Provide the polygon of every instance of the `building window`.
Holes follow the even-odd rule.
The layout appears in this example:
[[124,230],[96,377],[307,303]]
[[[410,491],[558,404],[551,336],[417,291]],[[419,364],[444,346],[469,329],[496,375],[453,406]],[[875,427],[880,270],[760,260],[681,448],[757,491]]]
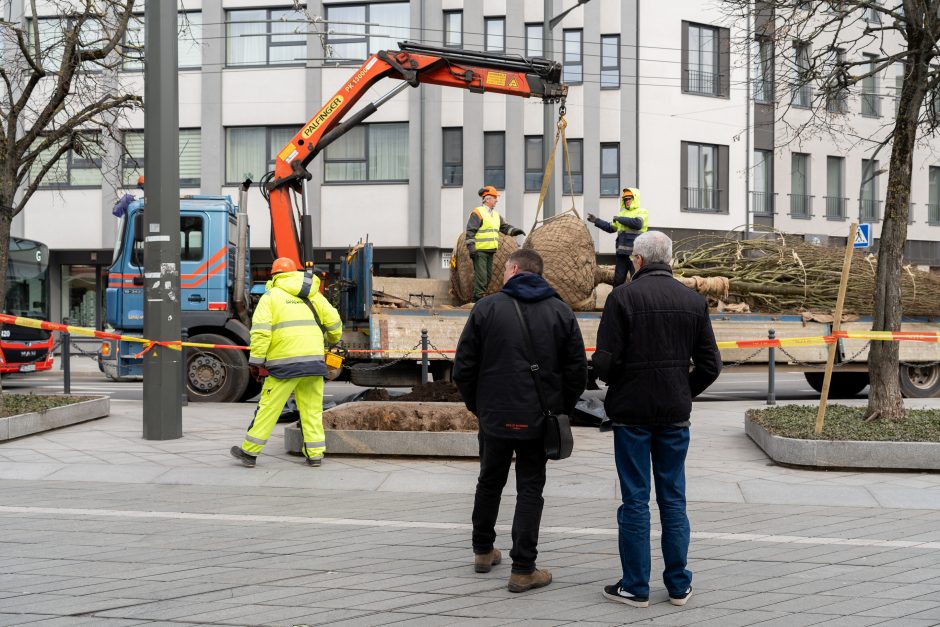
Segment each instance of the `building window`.
[[934,166],[929,167],[928,194],[928,224],[936,226],[940,224],[940,167]]
[[[202,27],[202,14],[198,12],[186,12],[178,14],[178,68],[183,69],[198,69],[202,64],[201,56],[203,40]],[[129,20],[125,34],[125,59],[122,66],[126,70],[144,70],[144,44],[145,24],[144,15],[135,15]]]
[[450,47],[461,47],[463,44],[463,25],[462,23],[463,13],[460,9],[453,11],[444,11],[443,15],[444,19],[444,45]]
[[620,143],[601,143],[600,148],[600,196],[618,196],[620,189],[619,181],[620,181]]
[[[35,28],[38,32],[39,46],[39,61],[43,69],[51,73],[57,73],[61,66],[66,37],[70,36],[75,28],[75,23],[72,18],[58,17],[38,18],[35,24]],[[100,20],[90,18],[83,22],[79,34],[78,51],[101,48],[104,34]],[[26,33],[27,43],[31,50],[35,47],[34,26],[34,19],[28,19],[26,26]],[[95,61],[86,61],[81,64],[80,72],[98,72],[103,68]],[[15,37],[11,35],[12,42],[0,42],[0,51],[3,45],[16,46]]]
[[484,19],[485,41],[485,50],[492,52],[505,52],[505,17],[488,17]]
[[715,145],[683,142],[682,147],[684,154],[684,166],[685,174],[682,189],[682,208],[687,211],[710,212],[720,212],[725,210],[726,200],[723,196],[722,183],[726,182],[727,173],[720,171],[721,150],[727,151],[727,147]]
[[443,172],[442,185],[445,187],[459,187],[463,185],[463,144],[462,140],[463,132],[462,128],[458,127],[456,128],[446,128],[442,129],[442,144]]
[[[200,186],[201,168],[201,129],[179,129],[179,166],[180,186],[185,187],[196,187]],[[122,182],[125,187],[132,187],[136,185],[138,177],[145,175],[144,134],[144,130],[129,130],[124,133],[124,154],[122,166]]]
[[868,117],[878,117],[881,115],[880,108],[880,98],[878,94],[879,85],[878,76],[876,72],[876,63],[874,55],[867,54],[863,55],[866,60],[862,71],[868,75],[863,78],[861,84],[861,115]]
[[[863,15],[863,19],[870,23],[877,24],[881,24],[881,17],[880,13],[876,7],[872,6],[869,6],[864,9]],[[871,4],[879,4],[876,0]],[[901,4],[901,2],[897,2],[897,4]],[[903,5],[901,7],[903,10]]]
[[898,62],[893,65],[895,71],[894,80],[894,104],[895,116],[897,113],[899,106],[900,97],[904,82],[905,72],[905,66],[903,62]]
[[99,291],[99,267],[94,265],[62,265],[61,270],[62,287],[61,291],[62,321],[67,324],[89,328],[98,328],[97,313],[101,310],[100,303],[104,290]]
[[570,180],[567,165],[562,174],[563,180],[563,193],[570,194],[583,194],[583,139],[568,139],[568,147],[570,170]]
[[862,159],[862,166],[861,174],[862,178],[859,219],[864,222],[872,222],[880,220],[880,207],[878,179],[880,175],[879,166],[879,162],[876,160]]
[[774,48],[772,40],[768,38],[761,38],[756,41],[755,62],[755,74],[754,97],[755,101],[762,104],[772,104],[774,100]]
[[226,63],[230,66],[255,66],[297,64],[303,64],[306,53],[306,20],[302,11],[291,9],[254,9],[250,10],[231,10],[226,12]]
[[683,75],[684,93],[715,96],[724,95],[721,91],[722,86],[719,54],[720,44],[720,29],[713,27],[688,23],[684,23],[685,29],[684,35],[685,43],[683,51],[684,60]]
[[832,220],[844,220],[847,216],[847,206],[848,200],[845,196],[844,173],[844,158],[835,156],[827,156],[827,184],[826,207],[826,218]]
[[809,44],[799,43],[794,43],[794,77],[792,87],[792,98],[791,103],[794,107],[803,108],[809,108],[811,103],[812,96],[811,91],[811,85],[808,84],[808,76],[810,65],[810,49]]
[[484,132],[484,185],[491,185],[499,189],[504,189],[505,185],[505,132],[500,131],[498,132]]
[[543,140],[542,136],[527,136],[525,139],[525,171],[524,175],[526,192],[537,192],[541,190],[541,186],[543,175]]
[[410,29],[410,8],[407,2],[326,5],[326,14],[329,30],[327,41],[332,62],[337,64],[356,63],[381,50],[397,50],[397,42],[409,39]]
[[612,89],[619,88],[620,84],[620,35],[601,35],[601,89]]
[[833,76],[832,85],[829,89],[826,98],[827,111],[831,113],[847,113],[848,109],[847,103],[848,97],[848,90],[842,86],[845,63],[845,51],[841,49],[835,49],[830,52],[828,63],[830,76]]
[[325,165],[324,182],[329,183],[370,182],[405,182],[408,178],[409,159],[408,122],[402,123],[376,123],[362,125],[355,127],[326,148],[324,157]]
[[578,84],[582,83],[583,75],[582,29],[567,29],[563,31],[563,67],[562,82],[569,84]]
[[810,171],[809,167],[810,155],[803,153],[791,153],[791,183],[790,206],[790,216],[797,218],[811,218]]
[[543,57],[543,25],[539,23],[525,24],[525,57]]
[[273,169],[274,157],[296,133],[296,127],[234,127],[226,129],[226,183],[231,184],[239,184],[247,178],[258,180],[261,175]]
[[[99,135],[91,133],[82,133],[78,141],[80,145],[66,151],[52,166],[45,175],[39,186],[43,187],[100,187],[102,180],[101,168],[103,149],[98,145]],[[61,144],[57,144],[42,151],[31,168],[31,179],[35,179],[45,165],[55,154]],[[38,141],[43,141],[41,136]]]
[[753,189],[751,193],[752,203],[751,207],[754,215],[773,215],[775,208],[773,186],[773,152],[768,150],[753,150],[754,164],[752,183]]

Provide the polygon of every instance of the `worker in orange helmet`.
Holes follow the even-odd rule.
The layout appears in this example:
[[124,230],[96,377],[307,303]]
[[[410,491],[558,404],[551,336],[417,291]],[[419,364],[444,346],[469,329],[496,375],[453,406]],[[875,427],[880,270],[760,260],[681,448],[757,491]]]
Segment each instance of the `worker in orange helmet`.
[[286,402],[293,392],[299,410],[303,442],[301,450],[309,466],[320,467],[326,448],[322,421],[324,377],[328,371],[325,361],[324,339],[330,344],[339,342],[342,332],[342,323],[338,312],[319,291],[319,279],[312,271],[300,272],[292,259],[283,257],[275,260],[271,269],[272,277],[253,314],[251,332],[249,367],[252,375],[256,380],[266,375],[257,409],[241,446],[233,446],[229,452],[245,466],[254,467],[258,456],[265,446]]
[[502,233],[510,236],[525,235],[524,231],[505,222],[494,208],[500,195],[494,186],[488,185],[478,190],[484,204],[474,208],[469,217],[466,227],[466,243],[474,268],[474,283],[472,301],[475,302],[484,296],[490,280],[494,255],[499,248],[499,234]]

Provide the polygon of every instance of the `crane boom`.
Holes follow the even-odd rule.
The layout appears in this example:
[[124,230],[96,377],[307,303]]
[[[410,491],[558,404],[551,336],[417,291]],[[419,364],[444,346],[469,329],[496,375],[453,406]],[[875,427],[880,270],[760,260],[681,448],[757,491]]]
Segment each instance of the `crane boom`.
[[[273,175],[264,186],[271,214],[272,250],[275,256],[292,258],[299,266],[312,266],[312,220],[303,208],[299,226],[292,206],[290,191],[302,192],[302,182],[311,178],[306,166],[329,145],[377,110],[379,106],[409,85],[415,87],[422,83],[461,88],[477,93],[492,92],[529,98],[534,96],[549,102],[564,100],[567,94],[567,86],[561,83],[561,67],[559,63],[544,59],[465,50],[400,41],[398,51],[379,51],[370,57],[277,154]],[[345,119],[344,118],[371,87],[385,77],[405,81],[402,85]]]

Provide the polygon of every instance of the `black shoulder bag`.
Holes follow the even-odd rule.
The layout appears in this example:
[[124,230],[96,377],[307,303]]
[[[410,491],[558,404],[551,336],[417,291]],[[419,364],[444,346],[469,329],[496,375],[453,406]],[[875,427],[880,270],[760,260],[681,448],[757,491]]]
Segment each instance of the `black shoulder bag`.
[[562,414],[555,414],[547,408],[543,394],[540,375],[540,367],[534,360],[535,353],[529,329],[517,299],[512,300],[522,327],[527,353],[526,357],[530,364],[530,369],[535,385],[544,422],[544,445],[546,457],[552,460],[559,460],[568,458],[571,454],[573,449],[573,435],[571,429],[569,416]]

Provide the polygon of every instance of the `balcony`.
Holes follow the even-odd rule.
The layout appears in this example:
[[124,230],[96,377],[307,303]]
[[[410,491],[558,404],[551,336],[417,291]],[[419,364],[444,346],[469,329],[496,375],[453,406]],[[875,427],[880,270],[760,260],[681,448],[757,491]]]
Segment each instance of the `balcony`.
[[790,216],[799,219],[810,219],[812,216],[812,200],[813,196],[800,194],[790,194]]
[[811,86],[807,85],[792,85],[792,98],[791,102],[792,106],[800,108],[808,108],[811,106],[812,94]]
[[683,210],[691,212],[716,213],[721,213],[721,203],[720,201],[723,190],[719,190],[711,188],[687,188],[683,188],[684,196]]
[[687,91],[689,93],[714,96],[720,96],[720,74],[711,72],[705,72],[686,69]]
[[771,192],[759,192],[751,191],[751,213],[756,216],[770,216],[774,214],[775,210],[775,202],[776,194]]
[[878,222],[881,218],[881,207],[882,201],[870,199],[859,199],[859,220],[862,222]]
[[863,92],[861,95],[861,115],[868,117],[881,117],[881,98],[875,93],[869,93]]
[[753,97],[755,102],[759,104],[773,104],[775,99],[774,82],[770,80],[763,80],[757,79],[754,85],[754,92]]
[[839,92],[827,95],[826,102],[827,112],[831,113],[844,114],[848,112],[848,92],[844,91],[839,91]]
[[927,221],[929,225],[934,226],[940,226],[940,204],[932,203],[927,205],[928,209],[928,216]]
[[849,199],[840,197],[830,197],[825,197],[826,205],[826,212],[825,217],[829,220],[843,220],[847,219],[847,210]]

